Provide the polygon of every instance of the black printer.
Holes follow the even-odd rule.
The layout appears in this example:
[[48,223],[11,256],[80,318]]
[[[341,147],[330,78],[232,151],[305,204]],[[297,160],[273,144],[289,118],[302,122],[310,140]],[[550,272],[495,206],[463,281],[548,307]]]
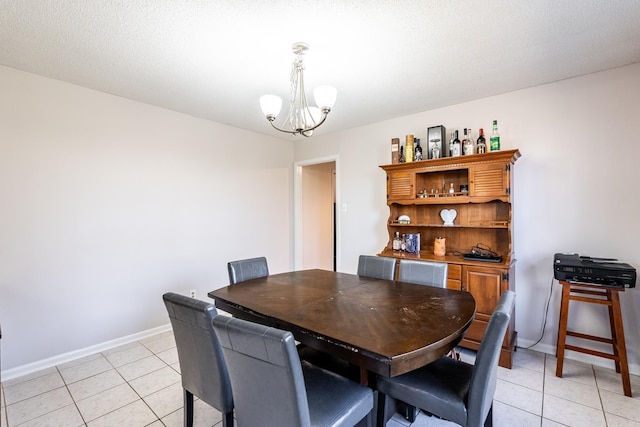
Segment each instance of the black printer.
[[634,288],[636,283],[636,270],[628,264],[619,262],[615,259],[607,258],[597,258],[586,256],[581,256],[577,254],[557,253],[554,256],[554,275],[555,279],[564,281],[577,282],[606,286],[630,288]]

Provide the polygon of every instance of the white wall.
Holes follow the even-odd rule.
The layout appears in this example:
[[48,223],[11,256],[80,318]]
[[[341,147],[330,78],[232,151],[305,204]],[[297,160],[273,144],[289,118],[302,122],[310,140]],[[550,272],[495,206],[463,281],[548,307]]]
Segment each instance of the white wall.
[[166,325],[168,321],[161,297],[166,290],[185,293],[194,288],[201,299],[207,299],[206,292],[227,284],[226,261],[265,254],[274,273],[292,268],[291,208],[293,147],[291,143],[0,66],[0,294],[0,320],[2,328],[2,361],[3,379],[41,361]]
[[[545,305],[553,280],[552,260],[555,252],[575,252],[586,255],[618,258],[640,269],[640,223],[638,215],[640,144],[638,140],[638,121],[640,117],[640,63],[620,68],[390,120],[342,132],[314,137],[312,141],[296,144],[295,161],[339,155],[339,204],[348,203],[348,212],[341,212],[340,264],[344,272],[356,272],[358,254],[373,254],[382,250],[388,239],[385,223],[389,214],[385,197],[385,174],[377,165],[390,163],[391,138],[413,134],[425,141],[427,127],[442,124],[449,130],[469,127],[490,129],[492,120],[497,118],[502,138],[502,149],[518,148],[522,154],[515,167],[514,226],[514,247],[517,260],[516,277],[517,304],[516,325],[519,346],[526,347],[538,341],[545,316]],[[640,374],[640,292],[636,289],[621,294],[627,349],[632,371]],[[604,307],[571,303],[569,327],[586,333],[609,336],[609,323]],[[534,348],[554,355],[557,336],[560,286],[555,281],[543,340]],[[613,367],[612,362],[568,351],[568,357]],[[340,114],[339,101],[331,114]],[[595,345],[604,351],[610,348]]]

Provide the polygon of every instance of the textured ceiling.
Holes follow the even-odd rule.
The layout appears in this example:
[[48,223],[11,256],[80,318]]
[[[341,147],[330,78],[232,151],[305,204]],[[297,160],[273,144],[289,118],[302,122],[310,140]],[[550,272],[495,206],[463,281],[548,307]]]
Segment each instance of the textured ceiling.
[[267,135],[290,137],[272,130],[259,109],[258,98],[265,93],[276,93],[287,100],[293,41],[304,41],[311,46],[305,59],[308,96],[317,84],[331,84],[338,88],[338,100],[326,123],[316,132],[326,133],[638,62],[640,62],[640,0],[320,0],[316,1],[246,0],[0,0],[0,64]]

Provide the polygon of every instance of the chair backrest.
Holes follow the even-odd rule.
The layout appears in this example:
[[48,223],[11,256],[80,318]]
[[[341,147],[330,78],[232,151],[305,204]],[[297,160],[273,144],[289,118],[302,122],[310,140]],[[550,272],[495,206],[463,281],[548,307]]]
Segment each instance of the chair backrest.
[[213,324],[222,346],[229,371],[234,395],[236,420],[238,425],[245,426],[277,427],[286,426],[310,426],[310,415],[304,378],[293,335],[289,332],[243,320],[224,316],[219,316],[213,320]]
[[174,293],[165,293],[163,298],[171,323],[176,342],[183,388],[224,414],[233,409],[233,400],[230,380],[221,346],[212,325],[212,319],[218,315],[214,305],[203,301]]
[[510,321],[515,302],[515,293],[507,290],[500,298],[496,307],[490,318],[484,335],[477,353],[469,388],[468,401],[468,425],[482,425],[491,407],[496,387],[496,378],[500,353],[504,336]]
[[360,255],[359,258],[357,274],[363,276],[389,280],[394,280],[395,274],[396,259],[394,258],[366,255]]
[[227,263],[230,285],[261,277],[267,277],[269,274],[266,257],[258,257],[254,258],[234,261]]
[[447,284],[448,264],[443,262],[420,261],[401,259],[399,265],[398,281],[402,282],[446,288]]

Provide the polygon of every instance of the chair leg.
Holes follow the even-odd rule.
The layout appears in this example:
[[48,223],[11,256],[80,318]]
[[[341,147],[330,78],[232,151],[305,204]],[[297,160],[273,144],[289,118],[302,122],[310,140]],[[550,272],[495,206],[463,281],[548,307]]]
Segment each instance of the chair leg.
[[193,427],[193,407],[194,401],[193,394],[187,390],[183,388],[184,394],[184,427]]
[[233,410],[230,411],[222,416],[223,423],[223,427],[233,427],[234,423],[233,418]]
[[415,421],[417,413],[417,409],[415,406],[407,404],[403,402],[401,406],[403,407],[403,411],[402,412],[404,416],[405,419],[412,423]]
[[492,412],[493,406],[491,403],[491,405],[488,412],[487,418],[486,418],[484,423],[484,427],[492,427],[492,417],[493,419]]
[[397,405],[396,400],[378,391],[378,401],[377,408],[376,427],[385,427],[387,422],[393,415],[397,409]]

